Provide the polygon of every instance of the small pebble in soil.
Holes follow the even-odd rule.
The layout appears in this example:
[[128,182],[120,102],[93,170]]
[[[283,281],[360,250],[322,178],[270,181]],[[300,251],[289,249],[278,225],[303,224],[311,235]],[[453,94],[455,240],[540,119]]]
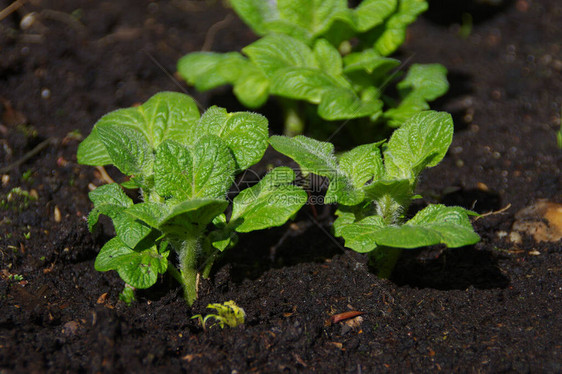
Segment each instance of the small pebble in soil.
[[536,203],[517,212],[515,216],[516,220],[511,228],[515,232],[525,233],[534,237],[537,242],[543,242],[541,241],[552,242],[562,240],[562,204],[553,203],[546,200],[538,200]]
[[79,326],[78,322],[74,321],[69,321],[63,325],[62,332],[65,335],[69,336],[74,335],[77,331],[79,327]]
[[60,210],[57,205],[56,207],[55,205],[54,210],[54,219],[56,223],[61,222],[62,218]]
[[32,12],[27,14],[21,19],[20,24],[20,29],[22,30],[26,30],[30,28],[33,24],[35,21],[37,17],[37,13],[36,12]]

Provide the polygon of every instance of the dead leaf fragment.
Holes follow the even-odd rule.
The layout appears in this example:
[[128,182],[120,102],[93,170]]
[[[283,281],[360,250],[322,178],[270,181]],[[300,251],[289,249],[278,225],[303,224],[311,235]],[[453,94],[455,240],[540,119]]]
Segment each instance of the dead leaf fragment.
[[538,200],[536,203],[521,210],[515,214],[516,220],[513,225],[512,230],[530,235],[538,242],[546,241],[547,242],[554,242],[562,240],[562,204],[555,203],[544,200]]
[[8,126],[14,126],[26,124],[27,120],[26,116],[22,113],[18,111],[13,108],[10,101],[0,97],[0,101],[1,101],[4,107],[4,111],[1,119],[4,124]]
[[335,324],[339,322],[359,316],[363,314],[364,314],[364,312],[358,311],[347,311],[349,312],[340,313],[332,316],[326,321],[326,325]]
[[200,357],[203,355],[201,354],[187,354],[180,359],[184,360],[188,362],[190,362],[195,358]]
[[101,294],[97,300],[97,304],[104,304],[106,302],[108,295],[108,293],[103,293],[102,296]]

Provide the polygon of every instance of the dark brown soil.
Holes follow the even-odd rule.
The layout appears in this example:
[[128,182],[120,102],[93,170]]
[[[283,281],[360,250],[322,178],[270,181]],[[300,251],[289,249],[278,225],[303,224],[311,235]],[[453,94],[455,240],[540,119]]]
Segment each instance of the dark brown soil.
[[[13,197],[0,209],[0,373],[69,372],[322,372],[561,372],[562,243],[538,243],[526,236],[520,245],[498,238],[498,231],[509,231],[518,210],[541,198],[562,203],[562,152],[556,146],[555,130],[559,128],[562,99],[562,5],[559,0],[506,0],[497,8],[485,1],[431,2],[432,10],[412,27],[400,56],[415,62],[440,62],[450,70],[451,92],[433,106],[454,113],[458,130],[446,161],[425,174],[420,189],[426,199],[471,206],[481,212],[512,206],[505,213],[489,216],[474,222],[482,241],[473,247],[443,251],[436,249],[415,252],[403,258],[391,281],[378,279],[368,270],[364,256],[343,249],[340,242],[329,237],[329,223],[315,224],[288,238],[271,259],[269,250],[287,230],[283,228],[242,236],[240,244],[223,258],[192,309],[186,305],[177,286],[165,276],[155,290],[138,293],[138,301],[129,308],[117,300],[123,284],[115,272],[97,273],[92,264],[107,235],[91,236],[84,221],[89,209],[88,184],[102,184],[95,169],[75,164],[78,141],[70,132],[88,134],[94,122],[107,111],[144,101],[160,90],[187,90],[172,77],[178,57],[202,47],[210,27],[231,13],[218,1],[81,1],[29,0],[26,5],[0,21],[1,169],[13,164],[46,139],[40,153],[2,173],[1,201],[17,186],[38,198]],[[206,312],[205,305],[233,299],[247,312],[246,324],[239,328],[202,330],[191,315]],[[226,28],[218,29],[211,48],[218,51],[237,50],[255,37],[232,15]],[[325,324],[330,315],[352,310],[365,312],[360,327]],[[198,94],[187,88],[205,107],[216,102],[238,110],[229,95]],[[458,36],[462,12],[473,14],[473,28],[467,37]],[[38,19],[24,31],[20,26],[23,17],[34,10]],[[311,211],[304,211],[298,219],[303,225],[310,221]],[[1,0],[0,10],[13,2]]]

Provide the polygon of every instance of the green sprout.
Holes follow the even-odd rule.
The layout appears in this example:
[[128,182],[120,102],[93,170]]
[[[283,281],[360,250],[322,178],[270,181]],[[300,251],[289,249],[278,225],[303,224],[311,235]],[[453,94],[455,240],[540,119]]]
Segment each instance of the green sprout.
[[200,314],[190,317],[193,319],[198,319],[203,328],[206,329],[206,324],[209,319],[215,319],[216,321],[211,327],[217,325],[223,328],[226,326],[233,328],[243,324],[245,320],[245,311],[234,302],[231,300],[222,304],[218,303],[213,303],[208,305],[207,308],[216,310],[218,314],[209,314],[204,317]]
[[11,209],[11,210],[20,211],[28,208],[31,202],[32,202],[38,199],[35,196],[31,195],[30,192],[19,187],[14,187],[0,201],[0,209],[6,210]]
[[30,169],[26,171],[22,174],[22,179],[24,182],[28,182],[31,181],[32,173],[33,175],[33,171],[34,170]]
[[19,282],[23,281],[23,276],[19,274],[11,274],[8,276],[8,280],[12,281]]

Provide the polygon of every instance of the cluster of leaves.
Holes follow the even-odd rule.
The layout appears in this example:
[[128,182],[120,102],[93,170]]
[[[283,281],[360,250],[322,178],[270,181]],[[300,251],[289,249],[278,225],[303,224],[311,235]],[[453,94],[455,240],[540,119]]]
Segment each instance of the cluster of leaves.
[[[191,304],[196,299],[198,275],[207,276],[218,251],[223,251],[236,243],[237,234],[284,224],[307,200],[307,193],[292,185],[295,173],[285,166],[274,169],[255,185],[240,192],[232,201],[232,213],[228,219],[224,212],[230,204],[227,194],[234,181],[235,176],[261,159],[268,145],[268,121],[260,115],[246,112],[228,113],[222,108],[212,107],[201,116],[194,102],[188,95],[166,92],[157,94],[139,107],[116,110],[102,117],[95,125],[91,133],[78,147],[78,162],[89,165],[113,165],[131,179],[121,185],[115,183],[98,187],[88,195],[95,205],[88,218],[89,230],[94,230],[102,214],[112,218],[116,236],[105,244],[96,259],[95,266],[98,271],[116,270],[127,284],[135,288],[148,288],[156,282],[159,274],[169,271],[184,286],[186,300]],[[124,192],[123,187],[140,189],[141,202],[136,203]],[[178,254],[178,270],[170,259],[171,249]],[[127,287],[126,298],[131,299],[131,287]]]
[[198,319],[203,328],[206,329],[206,324],[208,320],[213,319],[217,321],[212,326],[217,325],[223,328],[226,326],[233,328],[238,326],[244,324],[246,315],[244,310],[231,300],[223,303],[224,304],[216,303],[208,304],[207,308],[216,310],[217,314],[209,314],[204,317],[200,314],[190,317],[193,319]]
[[305,174],[312,173],[326,177],[331,181],[326,194],[326,203],[338,203],[337,218],[334,224],[334,235],[344,238],[346,247],[362,253],[369,252],[379,269],[379,276],[388,277],[401,250],[439,244],[443,244],[449,247],[458,247],[476,243],[480,238],[473,230],[469,217],[473,213],[460,207],[449,207],[442,205],[429,205],[410,218],[405,218],[412,199],[419,197],[414,194],[419,175],[424,169],[437,165],[443,158],[451,143],[453,132],[452,116],[444,112],[424,111],[413,116],[394,132],[389,141],[362,145],[335,157],[333,145],[302,136],[290,137],[272,136],[269,143],[278,151],[290,157],[297,162]]
[[[326,121],[362,118],[396,127],[413,114],[429,108],[428,102],[444,94],[448,89],[445,68],[438,64],[412,65],[404,78],[396,85],[399,98],[391,98],[383,93],[393,76],[392,71],[401,65],[399,60],[387,57],[404,42],[406,28],[427,6],[426,0],[365,0],[355,8],[348,8],[346,0],[280,0],[274,1],[252,0],[232,0],[232,6],[241,18],[262,38],[242,49],[243,53],[233,52],[226,53],[198,52],[185,55],[178,63],[178,72],[191,84],[202,91],[228,84],[233,85],[233,91],[241,103],[250,108],[258,108],[272,95],[279,97],[287,110],[286,127],[292,119],[295,100],[307,102],[318,106],[317,115]],[[301,133],[304,119],[298,119],[294,128],[286,129],[286,133]],[[351,39],[358,41],[352,46]]]

